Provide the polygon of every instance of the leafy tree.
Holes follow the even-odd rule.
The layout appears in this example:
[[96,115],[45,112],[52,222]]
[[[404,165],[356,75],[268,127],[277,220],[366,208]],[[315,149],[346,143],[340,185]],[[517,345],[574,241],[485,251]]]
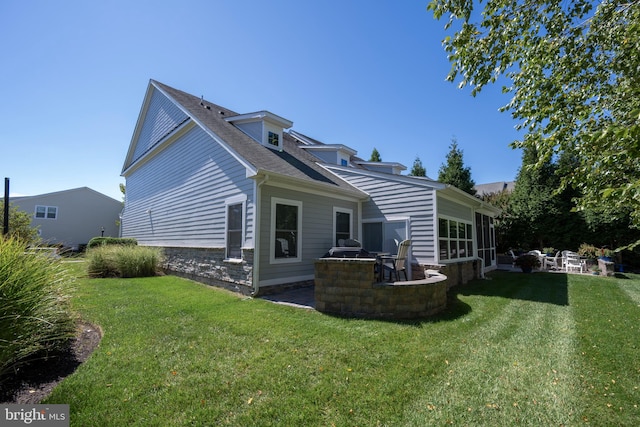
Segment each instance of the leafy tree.
[[514,147],[535,148],[539,154],[536,166],[542,168],[559,153],[568,152],[576,155],[577,165],[572,173],[563,175],[557,186],[563,188],[571,185],[579,190],[578,205],[580,209],[607,207],[612,211],[624,211],[630,207],[631,225],[640,227],[640,129],[640,4],[640,0],[615,0],[596,2],[589,0],[534,0],[529,2],[497,0],[484,3],[453,0],[430,0],[428,7],[436,19],[449,16],[445,29],[455,28],[453,36],[446,37],[443,43],[452,65],[448,80],[459,80],[459,87],[470,86],[474,96],[488,83],[504,81],[503,92],[511,94],[512,98],[502,111],[509,111],[526,133],[522,141],[513,142]]
[[422,163],[418,155],[414,161],[411,171],[409,175],[413,176],[422,177],[426,177],[426,169],[424,168]]
[[[9,237],[15,238],[27,243],[36,243],[39,239],[37,228],[31,227],[31,216],[26,212],[20,210],[10,203],[9,206]],[[0,229],[4,229],[4,215],[0,215]],[[0,212],[4,212],[4,199],[0,199]]]
[[376,148],[374,146],[371,156],[369,160],[371,162],[382,162],[380,154]]
[[455,186],[455,187],[472,195],[475,195],[476,191],[474,188],[475,184],[471,177],[471,172],[469,167],[464,167],[463,152],[457,145],[457,141],[454,137],[450,146],[450,150],[446,158],[446,164],[442,164],[439,170],[438,181]]

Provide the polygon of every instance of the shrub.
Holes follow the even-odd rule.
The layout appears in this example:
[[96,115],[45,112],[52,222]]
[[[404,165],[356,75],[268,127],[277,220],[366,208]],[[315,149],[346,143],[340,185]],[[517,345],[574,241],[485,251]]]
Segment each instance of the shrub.
[[36,357],[46,356],[51,352],[63,349],[74,335],[75,323],[71,314],[69,302],[72,280],[60,262],[46,255],[25,252],[26,247],[24,243],[15,239],[0,239],[0,378],[12,370]]
[[514,262],[514,265],[521,267],[523,270],[540,267],[541,264],[539,259],[536,255],[530,254],[524,254],[519,256],[518,256]]
[[96,247],[89,251],[87,255],[88,261],[88,273],[90,277],[144,277],[156,275],[159,266],[162,260],[162,253],[159,248],[125,245],[107,245]]
[[598,258],[599,254],[599,248],[598,248],[593,245],[585,243],[582,243],[579,248],[578,250],[578,254],[589,259],[594,259]]
[[126,246],[137,246],[137,241],[133,238],[126,238],[104,237],[93,237],[87,245],[88,249],[96,247],[113,245]]

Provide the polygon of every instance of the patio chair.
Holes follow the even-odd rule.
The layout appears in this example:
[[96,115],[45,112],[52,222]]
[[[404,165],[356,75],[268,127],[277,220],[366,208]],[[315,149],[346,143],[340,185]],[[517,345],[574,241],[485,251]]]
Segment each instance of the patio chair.
[[562,252],[558,251],[555,256],[556,257],[545,257],[544,259],[544,263],[543,267],[546,269],[555,270],[561,268],[562,268]]
[[509,250],[509,255],[511,256],[512,260],[512,267],[515,268],[516,266],[515,262],[516,262],[517,257],[514,252],[513,250]]
[[566,271],[569,272],[572,270],[579,270],[580,273],[582,273],[584,264],[577,253],[569,252],[568,254],[567,252],[566,263]]
[[409,248],[411,244],[411,240],[404,240],[398,244],[398,251],[397,255],[388,257],[382,257],[383,279],[384,279],[384,271],[389,271],[389,280],[391,280],[393,274],[398,282],[400,279],[399,272],[403,272],[406,281],[408,278],[406,271],[406,263],[408,255]]

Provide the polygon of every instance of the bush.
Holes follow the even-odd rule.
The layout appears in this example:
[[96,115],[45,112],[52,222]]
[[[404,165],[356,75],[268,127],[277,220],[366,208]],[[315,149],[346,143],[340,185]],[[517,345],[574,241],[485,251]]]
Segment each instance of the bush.
[[87,255],[88,261],[88,273],[90,277],[121,277],[125,278],[134,277],[146,277],[156,275],[160,264],[162,260],[162,251],[158,248],[133,246],[129,245],[106,245],[97,247],[89,251]]
[[69,302],[72,280],[60,262],[46,255],[25,252],[26,247],[24,243],[15,239],[0,239],[0,377],[36,357],[46,356],[50,352],[64,349],[74,335],[75,323],[71,314]]
[[137,246],[137,240],[133,238],[126,238],[104,237],[95,237],[91,239],[87,245],[88,249],[96,247],[113,245],[124,246]]

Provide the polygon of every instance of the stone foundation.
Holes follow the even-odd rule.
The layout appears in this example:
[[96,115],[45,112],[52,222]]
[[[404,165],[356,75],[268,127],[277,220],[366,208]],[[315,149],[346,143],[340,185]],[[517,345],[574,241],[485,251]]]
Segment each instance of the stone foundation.
[[165,272],[214,286],[220,287],[247,295],[253,290],[253,249],[242,249],[242,260],[225,260],[225,248],[199,248],[165,247],[163,268]]
[[411,281],[387,283],[377,283],[374,270],[375,260],[354,258],[324,258],[315,261],[315,309],[321,312],[351,317],[395,319],[407,319],[427,317],[446,309],[447,290],[446,277],[439,275]]

